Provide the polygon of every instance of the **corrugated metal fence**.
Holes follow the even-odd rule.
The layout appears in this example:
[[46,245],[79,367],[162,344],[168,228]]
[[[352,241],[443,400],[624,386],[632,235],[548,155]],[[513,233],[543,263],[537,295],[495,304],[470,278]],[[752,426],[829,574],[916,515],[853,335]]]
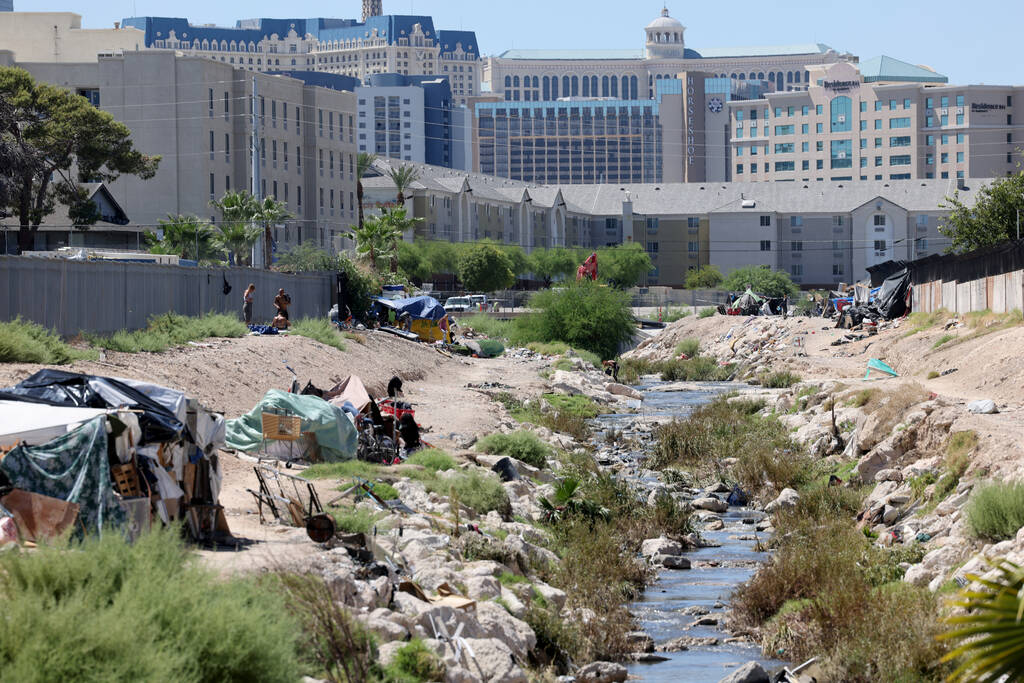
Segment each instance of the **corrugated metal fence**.
[[913,284],[913,312],[930,312],[941,309],[960,314],[988,310],[998,313],[1007,313],[1016,309],[1024,311],[1024,271],[1018,270],[970,280],[966,282],[935,280]]
[[[208,312],[230,313],[241,317],[242,293],[250,282],[256,285],[254,321],[269,322],[274,312],[272,301],[279,288],[283,288],[292,296],[291,317],[326,316],[331,306],[334,275],[330,273],[292,275],[249,269],[197,268],[103,261],[87,262],[58,259],[0,256],[0,320],[10,320],[18,316],[37,322],[65,336],[72,336],[82,331],[101,333],[144,328],[150,316],[171,311],[192,316]],[[232,288],[228,295],[223,294],[225,280]]]

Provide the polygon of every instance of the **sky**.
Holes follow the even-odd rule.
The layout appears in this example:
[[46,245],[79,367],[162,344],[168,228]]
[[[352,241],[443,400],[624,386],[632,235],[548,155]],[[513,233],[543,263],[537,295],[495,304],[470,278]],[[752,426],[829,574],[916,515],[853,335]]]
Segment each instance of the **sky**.
[[[1020,35],[1024,27],[1024,0],[864,0],[840,3],[834,0],[795,0],[711,2],[668,0],[668,10],[687,27],[685,42],[690,48],[747,46],[820,42],[865,59],[883,54],[916,64],[925,64],[948,76],[953,84],[1024,84],[1024,60],[1020,59]],[[509,48],[585,48],[642,49],[644,40],[643,27],[660,13],[662,2],[649,0],[518,0],[507,2],[488,0],[383,0],[385,13],[431,15],[436,28],[475,30],[483,55],[496,55]],[[361,0],[287,0],[216,0],[14,0],[16,11],[73,11],[83,16],[83,28],[107,27],[126,16],[180,16],[193,22],[232,26],[237,18],[280,17],[285,6],[290,17],[320,17],[360,18]]]

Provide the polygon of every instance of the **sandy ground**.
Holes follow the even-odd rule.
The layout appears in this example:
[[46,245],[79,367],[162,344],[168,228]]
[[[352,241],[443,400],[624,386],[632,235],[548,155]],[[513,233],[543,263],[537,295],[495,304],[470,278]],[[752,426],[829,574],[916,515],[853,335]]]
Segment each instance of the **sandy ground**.
[[[515,395],[537,395],[544,386],[538,373],[545,363],[540,360],[503,357],[498,359],[448,358],[424,344],[411,343],[381,332],[367,332],[365,345],[346,339],[347,350],[343,352],[301,336],[275,336],[212,340],[155,354],[107,353],[101,362],[81,362],[59,368],[68,371],[145,380],[184,391],[230,419],[248,412],[269,388],[288,389],[293,377],[286,365],[294,369],[303,386],[307,380],[324,389],[353,373],[361,377],[373,396],[384,395],[387,382],[394,374],[403,377],[406,399],[415,405],[417,420],[425,430],[424,439],[453,453],[464,439],[497,431],[501,408],[469,385],[490,382],[508,384]],[[242,571],[300,564],[322,550],[306,537],[305,530],[273,524],[260,525],[253,496],[246,490],[258,488],[252,462],[225,453],[222,457],[224,482],[220,500],[234,536],[252,542],[239,551],[201,551],[205,561],[220,571]],[[0,386],[10,386],[46,366],[27,364],[4,364],[0,366]],[[337,495],[337,481],[316,482],[323,503]]]

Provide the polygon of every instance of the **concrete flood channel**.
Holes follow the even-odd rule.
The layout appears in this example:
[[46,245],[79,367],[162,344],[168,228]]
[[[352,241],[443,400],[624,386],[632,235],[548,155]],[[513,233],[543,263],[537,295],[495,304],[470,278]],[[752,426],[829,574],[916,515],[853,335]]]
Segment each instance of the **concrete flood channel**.
[[[686,570],[662,570],[657,579],[629,609],[638,617],[639,626],[651,636],[657,646],[684,636],[696,641],[683,651],[656,653],[666,661],[630,663],[629,674],[644,681],[659,682],[716,683],[741,664],[754,660],[759,661],[767,668],[780,666],[782,662],[764,660],[757,645],[746,642],[726,643],[730,635],[714,625],[694,626],[695,621],[709,617],[722,623],[729,598],[735,587],[747,580],[769,556],[755,550],[754,527],[749,520],[760,521],[765,514],[752,509],[731,506],[719,515],[725,525],[720,531],[701,531],[701,537],[717,546],[699,548],[685,553],[693,568]],[[643,382],[633,387],[646,394],[638,413],[602,415],[594,420],[594,441],[599,453],[605,450],[604,433],[611,429],[622,431],[624,439],[640,435],[648,429],[630,427],[660,418],[684,417],[696,407],[713,400],[715,396],[739,388],[736,383],[694,383],[694,391],[661,391],[667,383],[644,377]],[[648,492],[660,483],[657,477],[643,468],[646,451],[640,450],[613,454],[610,458],[626,461],[629,466],[620,474],[640,491]]]

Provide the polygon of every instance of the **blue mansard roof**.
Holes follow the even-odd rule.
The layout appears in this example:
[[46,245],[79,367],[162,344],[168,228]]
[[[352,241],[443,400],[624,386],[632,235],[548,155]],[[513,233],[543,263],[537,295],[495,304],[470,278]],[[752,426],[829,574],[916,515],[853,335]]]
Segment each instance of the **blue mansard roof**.
[[457,44],[461,44],[463,51],[479,57],[475,31],[435,31],[431,17],[415,15],[387,15],[369,17],[365,23],[349,19],[319,18],[295,19],[280,19],[262,18],[239,20],[234,28],[191,24],[186,18],[158,17],[132,17],[123,19],[123,25],[137,28],[145,32],[145,45],[151,48],[155,41],[166,39],[172,30],[181,41],[206,40],[242,43],[257,42],[272,35],[283,38],[293,30],[301,37],[308,34],[321,41],[354,40],[370,37],[375,31],[391,45],[412,33],[415,24],[419,24],[427,37],[437,41],[443,53],[454,52]]

